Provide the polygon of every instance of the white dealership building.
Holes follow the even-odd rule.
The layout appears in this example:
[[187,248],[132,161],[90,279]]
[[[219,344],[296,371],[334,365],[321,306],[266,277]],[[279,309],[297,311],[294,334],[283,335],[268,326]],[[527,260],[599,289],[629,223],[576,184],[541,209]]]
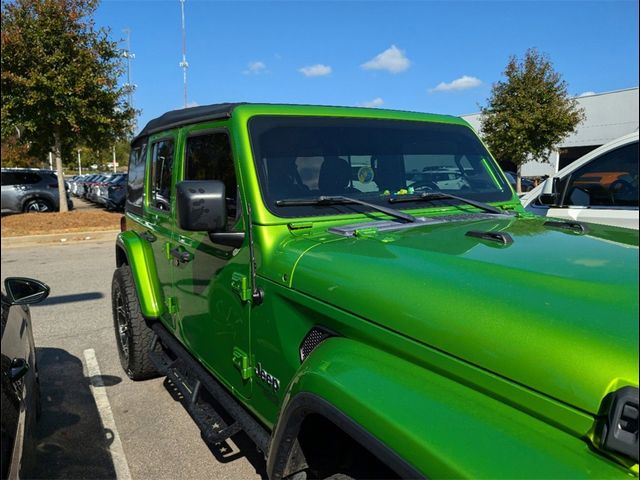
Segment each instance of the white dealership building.
[[[573,161],[592,150],[621,136],[639,130],[639,89],[637,87],[603,93],[588,93],[575,98],[580,106],[584,111],[586,119],[577,127],[576,132],[567,137],[550,157],[547,162],[529,162],[523,165],[521,172],[523,176],[537,176],[552,175]],[[480,113],[461,116],[468,122],[480,133]]]

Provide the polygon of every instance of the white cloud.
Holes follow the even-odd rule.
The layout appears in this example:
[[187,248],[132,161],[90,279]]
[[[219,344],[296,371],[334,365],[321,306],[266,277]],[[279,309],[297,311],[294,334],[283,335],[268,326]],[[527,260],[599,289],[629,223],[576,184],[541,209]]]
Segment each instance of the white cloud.
[[382,98],[378,97],[374,99],[373,100],[361,103],[359,106],[371,108],[375,108],[380,107],[384,104],[384,100]]
[[372,59],[361,65],[362,68],[366,70],[386,70],[394,74],[402,72],[408,69],[411,63],[402,50],[398,49],[394,44],[391,47],[376,56]]
[[587,91],[577,95],[580,97],[595,95],[596,95],[596,92],[592,91]]
[[321,64],[315,64],[317,65],[306,66],[299,69],[298,71],[305,75],[305,76],[310,77],[324,76],[329,75],[332,71],[332,67]]
[[254,61],[256,62],[251,62],[248,64],[248,68],[242,72],[243,74],[247,75],[252,74],[257,75],[265,72],[266,70],[266,66],[263,62],[259,61]]
[[456,79],[449,83],[442,82],[438,84],[435,88],[430,89],[429,92],[440,92],[451,91],[464,90],[474,88],[480,86],[482,83],[482,81],[475,77],[465,75],[457,79]]

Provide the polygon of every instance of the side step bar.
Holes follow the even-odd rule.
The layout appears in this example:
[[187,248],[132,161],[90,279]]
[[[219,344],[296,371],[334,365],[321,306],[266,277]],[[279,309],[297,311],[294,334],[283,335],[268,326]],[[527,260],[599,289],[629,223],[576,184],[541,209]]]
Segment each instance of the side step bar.
[[[265,428],[244,409],[210,373],[170,334],[160,322],[155,322],[150,325],[163,345],[171,351],[177,358],[173,361],[164,351],[155,351],[155,345],[151,348],[150,357],[157,369],[169,378],[187,401],[185,406],[190,414],[201,430],[206,441],[213,443],[218,443],[223,441],[242,430],[246,433],[261,451],[267,454],[270,440],[270,435]],[[228,425],[209,403],[201,399],[199,393],[203,387],[213,396],[235,421]]]

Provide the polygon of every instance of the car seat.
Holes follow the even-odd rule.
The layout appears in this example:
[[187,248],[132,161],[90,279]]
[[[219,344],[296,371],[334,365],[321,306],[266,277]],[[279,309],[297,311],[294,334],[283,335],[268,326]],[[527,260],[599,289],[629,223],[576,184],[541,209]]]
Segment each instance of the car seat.
[[318,185],[320,192],[324,195],[339,195],[360,192],[351,186],[351,168],[346,160],[336,156],[326,156],[319,171]]

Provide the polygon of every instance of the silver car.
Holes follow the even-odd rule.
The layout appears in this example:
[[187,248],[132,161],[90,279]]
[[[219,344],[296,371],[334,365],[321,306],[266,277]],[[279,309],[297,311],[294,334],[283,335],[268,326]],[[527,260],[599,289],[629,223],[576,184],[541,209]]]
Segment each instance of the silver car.
[[[1,213],[39,212],[58,211],[59,206],[58,182],[56,173],[48,170],[11,169],[1,169]],[[69,191],[67,186],[67,204],[69,209],[73,209],[73,203],[69,196]]]

